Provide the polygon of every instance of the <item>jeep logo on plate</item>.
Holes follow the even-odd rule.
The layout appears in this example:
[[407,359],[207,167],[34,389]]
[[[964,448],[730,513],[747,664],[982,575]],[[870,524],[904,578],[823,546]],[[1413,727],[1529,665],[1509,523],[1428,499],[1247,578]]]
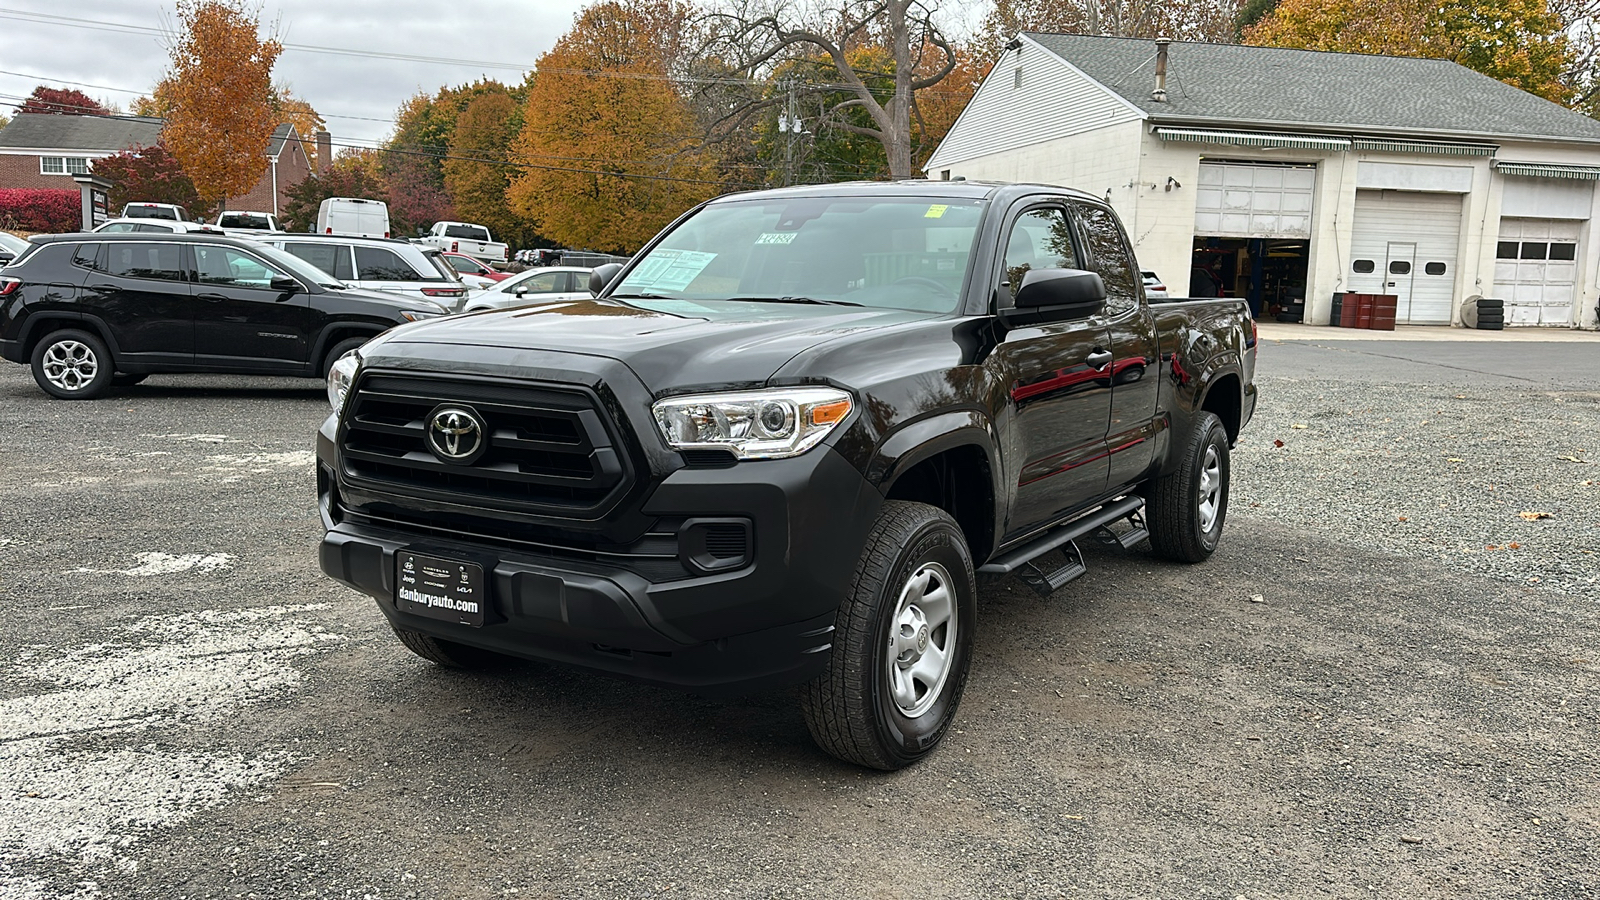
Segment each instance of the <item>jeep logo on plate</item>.
[[487,447],[486,426],[480,415],[468,406],[445,405],[434,409],[427,418],[426,438],[429,449],[441,460],[448,463],[465,465],[474,462]]

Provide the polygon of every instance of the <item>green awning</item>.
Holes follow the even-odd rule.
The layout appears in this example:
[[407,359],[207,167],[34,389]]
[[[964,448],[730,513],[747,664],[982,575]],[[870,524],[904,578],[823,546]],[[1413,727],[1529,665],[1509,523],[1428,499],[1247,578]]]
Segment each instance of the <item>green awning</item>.
[[1416,153],[1455,156],[1492,156],[1500,149],[1494,145],[1427,142],[1419,141],[1356,138],[1352,139],[1352,149],[1404,153]]
[[1571,179],[1582,180],[1600,180],[1600,167],[1547,164],[1504,162],[1496,162],[1496,168],[1502,174],[1532,177]]
[[1157,127],[1154,133],[1164,141],[1206,143],[1239,146],[1285,148],[1332,151],[1343,151],[1349,149],[1351,142],[1346,139],[1308,136]]

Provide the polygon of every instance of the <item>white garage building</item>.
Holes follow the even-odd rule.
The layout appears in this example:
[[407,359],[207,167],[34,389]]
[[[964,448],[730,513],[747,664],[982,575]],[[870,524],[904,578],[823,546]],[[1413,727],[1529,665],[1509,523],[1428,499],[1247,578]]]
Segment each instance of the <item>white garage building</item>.
[[[1012,42],[926,165],[931,177],[1042,182],[1076,187],[1107,197],[1122,216],[1143,267],[1154,270],[1176,295],[1207,295],[1213,289],[1250,299],[1262,316],[1303,305],[1306,322],[1328,323],[1335,293],[1395,293],[1400,324],[1459,324],[1462,300],[1477,295],[1504,299],[1508,325],[1595,326],[1600,282],[1600,231],[1590,225],[1600,214],[1600,123],[1450,62],[1174,41],[1164,53],[1153,40],[1025,33]],[[1166,69],[1161,91],[1156,72],[1163,55]]]

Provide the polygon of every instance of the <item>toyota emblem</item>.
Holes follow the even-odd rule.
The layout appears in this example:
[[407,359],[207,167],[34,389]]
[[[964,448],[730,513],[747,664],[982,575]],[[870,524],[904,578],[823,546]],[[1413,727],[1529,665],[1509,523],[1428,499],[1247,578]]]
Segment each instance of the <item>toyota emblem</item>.
[[426,437],[429,448],[440,459],[448,463],[465,465],[475,461],[486,448],[486,427],[478,413],[470,408],[462,406],[440,406],[429,415]]

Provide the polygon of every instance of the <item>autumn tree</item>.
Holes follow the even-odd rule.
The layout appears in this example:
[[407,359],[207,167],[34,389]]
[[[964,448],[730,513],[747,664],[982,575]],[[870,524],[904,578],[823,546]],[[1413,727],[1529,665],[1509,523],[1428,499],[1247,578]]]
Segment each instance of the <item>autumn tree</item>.
[[275,40],[259,37],[259,22],[244,0],[179,0],[176,13],[182,29],[170,47],[171,66],[165,80],[171,84],[171,107],[163,133],[164,141],[194,182],[200,197],[210,203],[246,193],[257,183],[267,167],[265,153],[278,117],[273,105],[271,70],[283,47]]
[[484,93],[470,102],[457,118],[451,139],[449,156],[443,163],[445,184],[459,218],[488,226],[498,240],[517,246],[526,246],[538,238],[527,219],[512,210],[506,197],[513,169],[506,160],[510,144],[522,128],[522,108],[510,91]]
[[1557,103],[1570,104],[1578,100],[1564,24],[1546,0],[1486,0],[1473,4],[1440,4],[1427,0],[1281,0],[1270,14],[1245,31],[1244,39],[1247,44],[1330,51],[1447,59]]
[[162,143],[151,146],[132,149],[96,160],[92,165],[92,173],[114,183],[109,193],[109,207],[119,210],[129,202],[144,201],[176,204],[202,220],[215,213],[214,205],[203,201],[182,166]]
[[[382,151],[373,149],[346,149],[337,155],[326,173],[309,175],[298,184],[288,189],[281,219],[287,231],[314,231],[321,202],[332,197],[346,197],[376,199],[387,195],[388,188],[381,170]],[[391,213],[391,227],[394,234],[404,234],[403,228],[411,224],[398,220]]]
[[[790,15],[787,8],[754,17],[731,11],[713,13],[708,20],[717,33],[707,52],[740,59],[742,69],[757,78],[782,59],[820,53],[832,63],[836,80],[847,97],[840,106],[845,109],[858,108],[868,114],[869,126],[847,126],[882,143],[891,178],[909,178],[913,174],[914,112],[918,94],[939,84],[959,63],[956,49],[936,20],[935,10],[917,0],[848,0],[838,6]],[[874,90],[872,73],[859,73],[851,63],[851,51],[870,46],[880,47],[888,53],[891,90]]]
[[994,5],[980,24],[974,50],[987,64],[995,59],[1004,45],[1020,32],[1070,33],[1107,36],[1148,38],[1167,37],[1177,40],[1231,42],[1235,39],[1239,0],[995,0]]
[[317,171],[317,150],[315,142],[315,134],[324,128],[325,122],[308,101],[294,96],[287,86],[280,85],[273,87],[272,100],[277,125],[285,123],[293,125],[299,138],[311,171]]
[[36,87],[16,112],[26,114],[89,115],[105,116],[111,112],[101,103],[75,89],[52,88],[41,85]]
[[568,246],[610,251],[634,251],[674,217],[719,190],[714,158],[702,147],[696,121],[682,88],[670,74],[676,35],[680,35],[689,9],[673,0],[604,0],[581,11],[572,28],[538,62],[525,107],[523,128],[511,145],[510,157],[520,168],[506,191],[512,210],[527,218],[540,234]]

